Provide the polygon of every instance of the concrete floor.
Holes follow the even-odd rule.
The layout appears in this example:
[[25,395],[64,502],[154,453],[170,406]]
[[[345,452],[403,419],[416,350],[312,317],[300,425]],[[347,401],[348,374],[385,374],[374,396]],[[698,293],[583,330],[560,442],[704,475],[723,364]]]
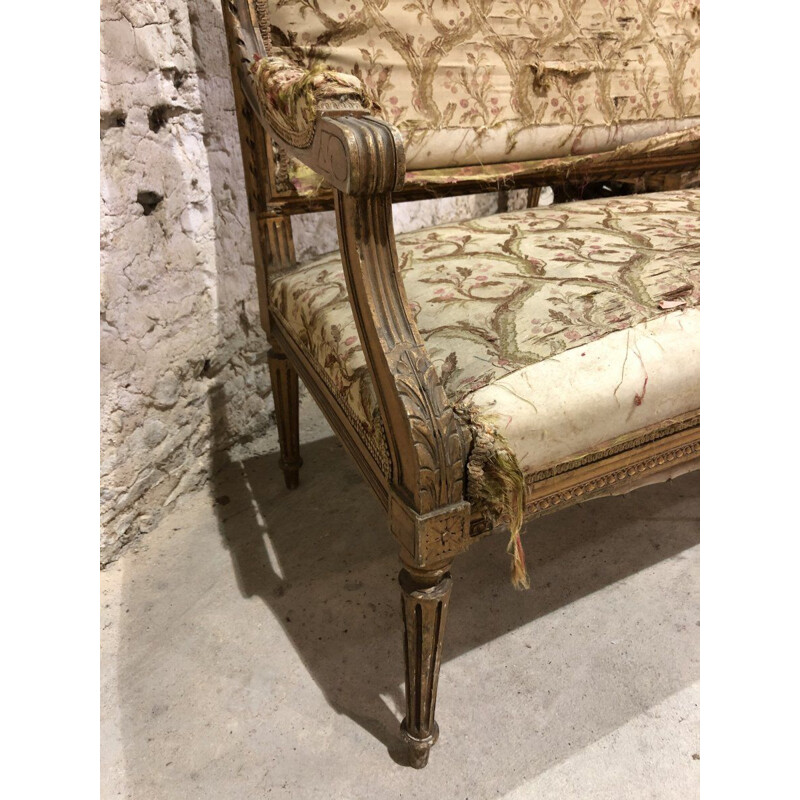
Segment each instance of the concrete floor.
[[437,712],[442,734],[425,771],[402,767],[397,735],[402,703],[402,659],[396,556],[382,511],[344,451],[307,402],[300,490],[285,491],[274,454],[221,466],[208,491],[186,499],[161,525],[102,574],[102,797],[107,798],[275,798],[556,799],[692,798],[699,794],[699,478],[696,473],[624,496],[594,501],[531,523],[524,535],[534,587],[524,594],[510,588],[504,535],[488,537],[456,561]]

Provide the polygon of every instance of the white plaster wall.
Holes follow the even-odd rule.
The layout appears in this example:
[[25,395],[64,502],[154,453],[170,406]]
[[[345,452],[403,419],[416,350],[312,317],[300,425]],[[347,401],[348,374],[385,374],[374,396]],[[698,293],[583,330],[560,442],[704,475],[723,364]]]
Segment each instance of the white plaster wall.
[[[149,530],[180,495],[198,488],[233,448],[238,456],[265,450],[272,414],[264,335],[259,326],[244,183],[220,5],[214,0],[101,0],[101,562],[112,560],[129,541]],[[397,231],[495,211],[495,195],[396,205]],[[294,233],[298,259],[337,248],[331,213],[296,218]]]

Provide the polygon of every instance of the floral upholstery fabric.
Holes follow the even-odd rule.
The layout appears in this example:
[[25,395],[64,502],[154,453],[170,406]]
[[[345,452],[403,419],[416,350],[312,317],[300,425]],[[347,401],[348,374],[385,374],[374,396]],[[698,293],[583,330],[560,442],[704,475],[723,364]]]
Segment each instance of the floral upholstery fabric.
[[358,78],[384,118],[396,125],[405,139],[408,169],[524,161],[602,151],[696,125],[699,117],[699,0],[457,0],[264,0],[255,4],[268,51],[306,70],[324,69]]
[[[699,304],[699,190],[683,190],[572,203],[507,213],[412,232],[397,237],[398,256],[409,303],[431,359],[438,368],[447,396],[480,422],[505,431],[523,470],[529,473],[571,455],[569,442],[581,449],[699,407],[696,355],[696,317]],[[350,308],[338,251],[275,277],[270,288],[272,310],[304,348],[375,455],[385,451],[374,394]],[[588,397],[598,398],[593,415],[579,412]]]

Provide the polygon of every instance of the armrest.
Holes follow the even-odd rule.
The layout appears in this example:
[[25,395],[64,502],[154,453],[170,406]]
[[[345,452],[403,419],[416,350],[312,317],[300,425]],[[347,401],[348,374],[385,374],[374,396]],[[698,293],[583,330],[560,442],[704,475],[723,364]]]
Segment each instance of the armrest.
[[334,191],[334,198],[341,255],[352,309],[380,409],[390,453],[390,513],[393,531],[419,567],[425,560],[425,543],[434,531],[444,532],[462,547],[468,538],[469,506],[464,500],[464,482],[469,436],[455,414],[418,331],[407,300],[399,268],[393,229],[391,191],[404,177],[402,141],[394,126],[376,118],[343,116],[324,121],[339,131],[344,148],[342,163],[348,165],[351,182],[361,189],[357,192]]
[[[371,145],[357,142],[347,125],[337,123],[339,117],[366,118],[375,108],[360,78],[321,68],[302,69],[281,58],[267,55],[253,17],[252,3],[247,0],[225,0],[224,7],[230,45],[231,58],[235,61],[242,92],[263,125],[286,151],[322,176],[332,187],[349,195],[366,194],[397,189],[402,186],[405,173],[405,156],[399,132],[377,119],[372,120],[384,129],[390,128],[393,153],[390,159],[393,169],[390,175],[383,170],[379,176],[363,167],[369,156],[358,149]],[[386,138],[381,135],[374,145],[380,147]]]

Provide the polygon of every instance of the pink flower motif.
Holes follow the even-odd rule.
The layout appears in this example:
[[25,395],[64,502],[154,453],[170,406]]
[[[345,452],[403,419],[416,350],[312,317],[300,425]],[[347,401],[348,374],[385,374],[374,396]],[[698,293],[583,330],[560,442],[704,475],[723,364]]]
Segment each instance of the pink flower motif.
[[551,103],[554,107],[557,106],[558,106],[558,100],[557,98],[553,98],[551,99]]
[[389,98],[389,100],[390,104],[395,105],[398,103],[398,98],[395,96],[393,96]]
[[445,289],[441,288],[436,290],[435,290],[434,294],[437,295],[442,295],[445,293]]
[[475,278],[476,281],[485,281],[488,279],[487,276],[483,275],[480,275]]
[[357,337],[355,336],[351,336],[346,339],[344,343],[347,347],[351,345],[357,341]]
[[466,99],[462,99],[460,102],[460,104],[462,108],[467,108],[468,104],[468,102]]

